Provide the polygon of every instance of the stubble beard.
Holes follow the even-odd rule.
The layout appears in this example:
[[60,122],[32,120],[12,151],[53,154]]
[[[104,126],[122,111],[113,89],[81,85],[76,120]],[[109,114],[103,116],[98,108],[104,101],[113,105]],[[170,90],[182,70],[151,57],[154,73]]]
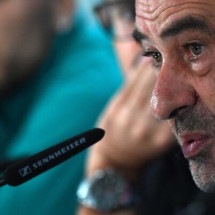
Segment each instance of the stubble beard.
[[198,188],[205,192],[212,193],[214,193],[215,191],[215,165],[214,158],[210,153],[209,149],[207,150],[206,150],[199,155],[193,158],[188,160],[190,169],[193,179],[196,184]]
[[[176,115],[175,120],[175,127],[174,132],[180,144],[180,135],[185,132],[200,131],[205,131],[212,136],[213,139],[215,139],[215,117],[208,109],[208,108],[203,105],[198,104],[198,106],[185,108],[184,110],[180,110]],[[215,192],[215,153],[214,149],[215,143],[210,143],[212,144],[205,145],[204,149],[200,153],[194,157],[188,159],[189,163],[190,170],[194,181],[199,188],[203,191],[208,192]]]

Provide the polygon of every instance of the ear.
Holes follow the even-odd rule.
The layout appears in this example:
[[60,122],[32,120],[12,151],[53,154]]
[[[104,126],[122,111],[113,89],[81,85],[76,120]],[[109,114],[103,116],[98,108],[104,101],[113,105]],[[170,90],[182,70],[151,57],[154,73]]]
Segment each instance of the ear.
[[74,0],[57,0],[56,17],[56,31],[59,32],[63,32],[68,30],[69,29],[70,29],[72,22],[72,14],[74,10],[75,4]]

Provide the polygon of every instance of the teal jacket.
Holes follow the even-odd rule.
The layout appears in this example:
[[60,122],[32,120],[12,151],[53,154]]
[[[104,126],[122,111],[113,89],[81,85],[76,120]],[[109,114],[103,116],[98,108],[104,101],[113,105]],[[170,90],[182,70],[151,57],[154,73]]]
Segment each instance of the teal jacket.
[[[95,24],[89,25],[83,16],[77,15],[73,29],[65,34],[57,36],[55,43],[48,58],[36,77],[27,83],[11,97],[1,101],[0,106],[0,157],[1,163],[8,159],[13,159],[34,154],[37,152],[79,133],[94,127],[97,119],[109,99],[120,85],[121,81],[121,77],[114,53],[111,45],[100,30]],[[83,175],[86,150],[58,166],[17,187],[6,186],[0,187],[0,215],[71,215],[75,214],[77,204],[76,195],[76,189]]]

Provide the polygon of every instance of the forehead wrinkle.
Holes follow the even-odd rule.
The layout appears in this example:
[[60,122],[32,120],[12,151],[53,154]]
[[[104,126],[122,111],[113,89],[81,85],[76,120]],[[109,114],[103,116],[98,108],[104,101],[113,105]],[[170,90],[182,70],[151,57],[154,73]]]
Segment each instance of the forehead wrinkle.
[[[137,1],[136,4],[136,8],[139,8],[135,11],[137,11],[136,15],[139,16],[140,16],[146,19],[150,19],[150,15],[152,20],[156,19],[157,15],[156,17],[156,11],[160,9],[158,8],[161,8],[161,5],[157,7],[152,7],[152,4],[151,7],[149,3],[147,4],[146,5],[143,1],[142,3]],[[142,15],[145,14],[145,16]]]
[[203,19],[195,17],[196,16],[189,15],[184,17],[179,20],[174,21],[170,26],[165,29],[160,33],[160,37],[164,39],[165,38],[170,36],[174,36],[183,32],[183,31],[190,30],[198,30],[205,33],[212,34],[211,28],[208,25]]
[[[141,1],[136,0],[136,16],[148,20],[154,21],[164,14],[162,13],[172,14],[172,9],[174,13],[180,12],[182,10],[190,8],[191,9],[199,9],[203,10],[204,7],[212,7],[213,3],[204,2],[200,2],[192,1],[184,3],[185,2],[178,3],[175,5],[173,5],[171,1],[167,4],[163,4],[162,0],[160,4],[160,5],[155,7],[149,6],[149,2],[148,5],[143,2],[145,0],[139,0]],[[196,5],[197,3],[198,7],[194,5]]]
[[[162,5],[162,7],[158,7],[160,12],[156,12],[157,16],[155,14],[150,16],[149,14],[139,11],[139,7],[144,0],[136,0],[136,28],[142,33],[150,39],[148,34],[147,32],[152,30],[149,30],[153,28],[155,32],[156,31],[162,32],[162,28],[163,29],[170,23],[171,18],[170,18],[172,15],[177,18],[178,14],[180,15],[181,11],[185,16],[186,14],[190,15],[190,11],[194,11],[193,16],[195,16],[202,17],[202,21],[207,19],[207,23],[209,21],[208,27],[209,26],[210,27],[214,26],[213,22],[207,17],[205,16],[209,16],[214,17],[214,16],[211,9],[215,7],[215,2],[202,2],[193,0],[193,1],[188,2],[184,3],[185,2],[180,2],[174,5],[170,5],[173,3],[171,2],[167,2],[166,6]],[[214,34],[213,28],[211,28],[209,32]],[[203,16],[202,13],[199,13],[199,10],[203,12]],[[156,19],[157,17],[157,21],[151,19]],[[152,2],[154,0],[148,0]],[[160,35],[160,33],[158,32],[157,33]],[[175,7],[178,6],[180,7]]]

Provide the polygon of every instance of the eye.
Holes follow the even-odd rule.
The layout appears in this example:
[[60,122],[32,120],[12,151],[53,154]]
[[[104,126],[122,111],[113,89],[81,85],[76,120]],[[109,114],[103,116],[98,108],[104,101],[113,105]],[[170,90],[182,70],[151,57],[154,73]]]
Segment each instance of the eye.
[[185,48],[189,54],[189,58],[190,60],[194,60],[198,58],[202,53],[204,49],[204,45],[200,43],[188,43],[190,44],[186,44],[185,47]]
[[201,44],[193,43],[195,44],[190,44],[190,50],[192,54],[197,56],[201,54],[203,50],[203,45]]
[[156,51],[145,51],[143,54],[143,56],[147,57],[151,57],[153,60],[153,65],[156,67],[160,66],[162,62],[162,56],[160,52]]

